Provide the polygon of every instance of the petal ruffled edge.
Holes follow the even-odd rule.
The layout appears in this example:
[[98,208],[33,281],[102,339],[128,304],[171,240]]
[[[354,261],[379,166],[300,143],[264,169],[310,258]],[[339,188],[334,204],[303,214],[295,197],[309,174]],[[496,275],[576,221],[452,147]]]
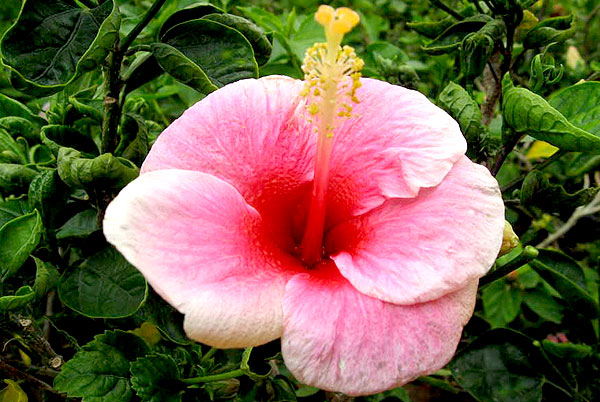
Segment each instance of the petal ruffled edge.
[[463,326],[467,323],[474,309],[478,281],[471,282],[464,288],[438,299],[425,303],[408,306],[394,305],[362,294],[332,270],[328,276],[307,274],[298,275],[291,279],[287,286],[283,304],[284,314],[284,329],[282,337],[282,353],[287,368],[300,382],[330,391],[341,392],[353,396],[372,394],[400,386],[420,376],[439,370],[452,358],[461,336]]
[[287,279],[303,268],[295,260],[282,252],[261,235],[261,217],[231,185],[213,176],[199,172],[180,170],[159,170],[144,174],[128,185],[107,208],[104,223],[105,236],[147,279],[154,289],[166,300],[185,315],[185,330],[192,339],[217,347],[239,347],[259,345],[280,337],[282,330],[281,300]]
[[391,303],[407,305],[433,300],[464,287],[467,283],[483,276],[493,264],[501,246],[504,224],[504,206],[497,182],[485,167],[473,163],[466,157],[462,157],[437,187],[422,190],[415,199],[393,199],[376,209],[338,225],[327,234],[326,244],[342,275],[349,280],[356,289],[365,294]]

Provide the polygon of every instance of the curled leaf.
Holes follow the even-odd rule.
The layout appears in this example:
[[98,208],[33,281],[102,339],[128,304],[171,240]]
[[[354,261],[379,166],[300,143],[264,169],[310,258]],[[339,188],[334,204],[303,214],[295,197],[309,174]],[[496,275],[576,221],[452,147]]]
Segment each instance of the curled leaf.
[[554,108],[542,97],[524,88],[515,87],[507,73],[502,82],[502,91],[503,97],[502,108],[504,121],[514,131],[521,134],[527,134],[533,137],[550,143],[564,150],[600,153],[600,137],[583,130],[570,123],[559,111]]

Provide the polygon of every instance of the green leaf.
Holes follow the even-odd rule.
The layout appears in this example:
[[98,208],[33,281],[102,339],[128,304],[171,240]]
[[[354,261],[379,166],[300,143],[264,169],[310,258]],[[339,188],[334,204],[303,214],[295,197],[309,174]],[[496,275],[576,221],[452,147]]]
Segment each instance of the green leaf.
[[0,228],[13,219],[21,216],[31,212],[31,210],[27,201],[22,199],[11,199],[1,202],[0,203]]
[[149,139],[149,130],[145,120],[140,115],[127,113],[124,117],[121,130],[122,134],[121,142],[115,152],[118,156],[121,147],[126,146],[121,156],[132,161],[138,165],[141,165],[148,154],[150,146]]
[[36,294],[33,289],[29,286],[23,286],[17,290],[14,295],[4,296],[0,297],[0,312],[4,312],[22,308],[26,306],[35,300]]
[[16,291],[14,295],[0,297],[0,312],[13,310],[23,308],[35,300],[45,296],[45,294],[55,286],[58,281],[58,271],[55,267],[48,263],[43,262],[35,257],[33,257],[37,266],[35,282],[33,288],[29,286],[23,286]]
[[443,109],[447,111],[453,118],[457,120],[467,141],[469,156],[474,156],[479,154],[488,135],[487,129],[482,123],[482,114],[479,106],[468,93],[464,88],[457,84],[450,82],[440,94],[438,100]]
[[28,397],[18,384],[18,383],[12,380],[8,379],[4,379],[3,382],[8,385],[4,389],[0,390],[0,402],[28,402]]
[[480,336],[459,353],[450,364],[453,375],[457,382],[480,402],[541,402],[544,377],[538,370],[538,363],[543,360],[537,348],[533,347],[533,340],[517,332],[502,328],[489,331]]
[[139,271],[129,264],[121,254],[113,248],[109,247],[90,257],[79,266],[66,272],[61,276],[58,288],[58,293],[61,300],[68,307],[88,317],[101,318],[117,318],[130,316],[136,312],[145,301],[148,289],[146,281]]
[[14,116],[9,116],[0,118],[0,128],[6,130],[10,135],[13,138],[23,137],[29,141],[34,142],[39,142],[39,127],[26,118]]
[[574,311],[592,318],[596,318],[600,317],[600,306],[585,288],[585,276],[582,269],[577,262],[561,252],[545,249],[547,250],[539,250],[539,255],[536,260],[531,261],[530,264],[535,271],[558,292],[565,301]]
[[105,1],[93,9],[81,8],[72,0],[26,0],[23,4],[18,20],[5,34],[0,45],[4,64],[13,70],[22,80],[31,85],[58,92],[82,73],[96,68],[101,64],[118,37],[120,19],[117,6],[110,0]]
[[82,397],[84,402],[128,402],[133,395],[129,381],[129,372],[132,361],[148,352],[148,348],[142,339],[130,333],[119,331],[108,331],[101,335],[97,335],[94,340],[87,344],[70,360],[64,364],[59,374],[54,380],[54,387],[57,391],[65,393],[70,397]]
[[42,297],[56,286],[58,282],[59,278],[59,273],[57,268],[53,265],[49,263],[43,261],[33,256],[32,257],[36,264],[36,275],[34,284],[33,289],[38,299]]
[[553,342],[549,340],[542,340],[542,345],[545,351],[552,356],[559,359],[569,360],[570,361],[575,360],[579,360],[584,359],[591,356],[594,352],[592,347],[588,345],[581,344],[567,343],[559,343]]
[[454,25],[454,19],[451,17],[447,17],[443,19],[438,21],[410,22],[407,23],[408,28],[409,28],[426,37],[426,38],[433,39],[441,35],[442,33],[453,25]]
[[285,35],[286,33],[286,29],[280,17],[260,7],[239,7],[238,5],[237,9],[253,20],[257,24],[263,28],[267,32],[278,32]]
[[525,49],[530,49],[547,46],[553,43],[559,43],[568,39],[574,35],[576,31],[576,27],[572,25],[573,19],[573,14],[566,16],[562,16],[546,19],[540,22],[532,29],[528,32],[523,40],[523,45]]
[[463,39],[470,33],[478,31],[485,26],[485,24],[492,20],[492,18],[486,15],[481,14],[474,17],[470,17],[455,23],[426,45],[422,47],[425,52],[432,55],[439,55],[458,50]]
[[526,292],[523,297],[523,301],[532,311],[545,320],[560,324],[563,318],[563,306],[559,303],[541,287],[539,287],[530,292]]
[[63,225],[59,228],[56,234],[56,239],[77,238],[86,238],[100,228],[97,221],[98,217],[96,210],[92,209],[88,209],[74,215]]
[[47,125],[42,128],[40,135],[42,141],[51,151],[56,157],[61,147],[70,147],[87,154],[93,155],[98,153],[98,148],[92,139],[82,133],[78,130],[72,127],[63,125]]
[[191,343],[183,330],[183,315],[176,310],[153,292],[150,292],[143,306],[136,312],[135,317],[143,321],[147,321],[157,326],[159,330],[166,338],[175,343],[182,345],[186,345]]
[[29,205],[31,210],[36,209],[39,211],[45,225],[48,228],[54,229],[56,226],[56,221],[62,211],[56,206],[63,204],[66,200],[68,196],[68,187],[61,181],[56,169],[47,169],[40,172],[30,183],[28,194]]
[[160,354],[154,354],[139,358],[131,364],[131,372],[132,376],[131,381],[132,387],[143,402],[182,402],[183,386],[179,381],[180,375],[177,365],[171,356]]
[[0,162],[7,163],[27,164],[27,157],[23,151],[23,150],[8,132],[0,127]]
[[541,209],[546,212],[565,212],[572,211],[576,207],[588,204],[593,199],[600,189],[596,187],[582,189],[572,194],[567,192],[561,184],[551,184],[545,174],[538,170],[532,170],[526,177],[522,185],[520,195],[520,200],[523,205],[536,207]]
[[207,3],[195,3],[176,11],[168,17],[161,27],[158,37],[162,38],[165,33],[170,29],[179,24],[190,21],[200,19],[210,14],[224,13],[224,11],[213,4]]
[[0,117],[19,117],[23,118],[36,125],[41,127],[42,125],[46,124],[45,120],[33,113],[29,108],[18,101],[0,93]]
[[460,57],[461,71],[467,80],[471,81],[481,75],[489,59],[495,51],[497,43],[501,41],[506,32],[506,26],[503,20],[495,19],[486,23],[479,31],[468,34],[462,41],[460,47]]
[[[169,29],[161,38],[162,42],[176,49],[188,59],[199,67],[208,77],[213,84],[219,87],[241,79],[258,77],[258,66],[254,57],[254,53],[251,45],[241,33],[234,29],[216,22],[202,19],[184,22]],[[153,51],[161,67],[171,74],[173,68],[163,60]],[[171,53],[171,58],[175,57],[176,53]]]
[[112,154],[103,154],[95,158],[91,159],[83,157],[82,153],[72,148],[61,147],[58,153],[58,173],[60,177],[69,187],[76,188],[102,187],[119,188],[123,187],[137,177],[139,173],[139,169],[132,163],[123,158],[114,157]]
[[482,298],[485,318],[491,324],[493,328],[502,327],[513,321],[519,315],[522,298],[522,293],[520,289],[513,287],[505,279],[494,281],[482,290]]
[[566,88],[552,95],[548,103],[566,117],[570,123],[581,129],[600,137],[600,82],[585,82],[583,83],[574,85]]
[[189,59],[177,49],[169,45],[160,43],[152,44],[152,51],[155,59],[163,70],[182,83],[202,93],[207,94],[217,89],[217,87],[200,67]]
[[252,47],[254,52],[254,56],[258,64],[259,65],[263,65],[268,61],[272,51],[272,45],[265,35],[262,29],[247,19],[235,15],[224,13],[226,14],[208,14],[202,18],[220,23],[236,30],[239,32],[248,40]]
[[25,166],[18,164],[0,163],[0,194],[6,196],[11,194],[20,195],[26,192],[29,185],[33,179],[37,176],[38,172]]
[[41,217],[36,210],[26,215],[21,216],[10,221],[0,228],[0,281],[4,281],[17,272],[37,246],[40,240],[43,229]]
[[502,82],[502,91],[503,97],[502,108],[504,122],[513,130],[518,133],[531,135],[533,137],[550,143],[561,149],[571,151],[600,152],[600,138],[571,124],[559,111],[555,109],[542,97],[524,88],[514,87],[507,73]]

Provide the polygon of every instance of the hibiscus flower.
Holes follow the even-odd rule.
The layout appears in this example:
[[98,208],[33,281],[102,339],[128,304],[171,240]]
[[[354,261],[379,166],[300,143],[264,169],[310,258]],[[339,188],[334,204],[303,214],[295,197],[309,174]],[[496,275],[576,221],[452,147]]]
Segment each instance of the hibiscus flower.
[[453,356],[463,328],[473,312],[479,278],[489,270],[501,246],[505,211],[496,181],[485,168],[466,159],[466,143],[456,122],[420,93],[380,81],[359,78],[360,63],[351,49],[339,46],[342,36],[359,21],[351,10],[321,7],[316,19],[326,27],[328,44],[314,46],[305,62],[306,81],[277,76],[240,81],[221,88],[194,105],[160,135],[144,163],[141,176],[122,190],[106,211],[103,230],[107,238],[142,273],[157,292],[185,316],[184,327],[189,338],[220,348],[252,347],[280,338],[283,357],[288,368],[302,383],[351,395],[364,395],[396,387],[444,366]]

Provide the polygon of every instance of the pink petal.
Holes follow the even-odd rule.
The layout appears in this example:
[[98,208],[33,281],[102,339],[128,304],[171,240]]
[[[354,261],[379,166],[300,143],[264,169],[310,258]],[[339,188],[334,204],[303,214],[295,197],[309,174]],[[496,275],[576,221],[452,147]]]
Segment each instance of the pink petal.
[[142,272],[156,291],[166,300],[186,315],[184,328],[191,338],[217,347],[238,347],[258,345],[280,337],[282,329],[281,299],[287,278],[303,269],[296,260],[281,251],[264,235],[260,216],[231,185],[213,176],[204,173],[180,170],[157,170],[143,175],[127,186],[109,206],[104,219],[104,232],[108,240],[137,268]]
[[282,351],[285,364],[294,376],[303,383],[327,390],[341,392],[353,396],[370,394],[397,387],[422,375],[432,373],[443,367],[453,356],[464,326],[473,312],[477,288],[477,281],[469,283],[464,289],[427,303],[407,306],[400,306],[384,302],[359,293],[344,279],[332,267],[327,273],[313,273],[294,276],[287,285],[284,300],[284,331],[282,337]]
[[262,197],[262,193],[273,191],[284,192],[312,179],[316,137],[304,118],[303,98],[297,95],[304,85],[302,81],[280,76],[272,76],[257,80],[253,79],[243,80],[227,85],[211,94],[190,108],[160,135],[143,165],[142,173],[160,169],[174,168],[199,171],[211,174],[233,185],[250,204]]
[[433,300],[464,287],[468,283],[484,275],[492,265],[501,246],[504,224],[504,208],[497,182],[484,167],[474,164],[464,156],[454,166],[439,186],[429,189],[422,189],[416,198],[407,200],[397,199],[390,200],[377,209],[336,226],[327,236],[327,246],[342,275],[349,280],[356,289],[365,294],[392,303],[406,305]]
[[382,204],[386,198],[408,198],[416,196],[420,188],[433,187],[440,183],[452,166],[466,152],[466,143],[458,125],[448,114],[433,104],[421,93],[373,79],[361,79],[362,86],[356,93],[361,103],[353,105],[352,119],[340,119],[340,125],[336,131],[331,163],[330,205],[333,214],[347,204],[335,198],[350,198],[356,201],[349,212],[353,215],[358,215]]

